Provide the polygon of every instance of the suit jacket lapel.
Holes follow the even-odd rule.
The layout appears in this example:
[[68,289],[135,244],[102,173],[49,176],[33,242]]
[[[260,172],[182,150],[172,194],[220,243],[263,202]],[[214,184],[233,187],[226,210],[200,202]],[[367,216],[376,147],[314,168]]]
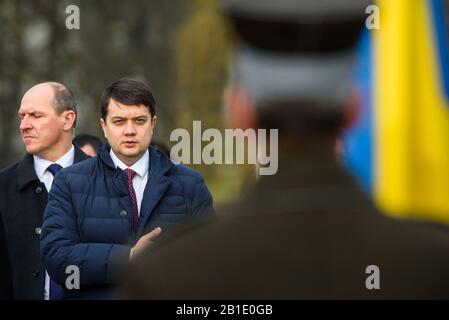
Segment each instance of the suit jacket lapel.
[[29,183],[33,181],[39,181],[34,168],[34,160],[32,155],[30,154],[26,154],[20,163],[19,162],[17,173],[18,173],[17,178],[17,186],[19,190],[23,189]]
[[154,208],[163,196],[170,182],[170,179],[164,175],[170,168],[172,164],[169,160],[163,159],[152,147],[149,148],[150,154],[150,170],[147,184],[145,188],[141,205],[139,227],[138,225],[137,236],[141,236],[150,217]]
[[[17,177],[18,186],[17,184],[19,190],[24,188],[27,184],[33,181],[39,181],[35,171],[34,164],[34,159],[32,154],[26,154],[18,166],[18,179]],[[75,150],[74,159],[74,163],[75,163],[91,158],[83,152],[80,148],[74,145]]]
[[155,174],[151,177],[149,177],[149,180],[145,188],[143,197],[141,205],[140,215],[140,219],[137,233],[138,237],[143,234],[144,228],[148,221],[154,208],[157,204],[164,194],[170,182],[168,177],[162,176],[158,174]]

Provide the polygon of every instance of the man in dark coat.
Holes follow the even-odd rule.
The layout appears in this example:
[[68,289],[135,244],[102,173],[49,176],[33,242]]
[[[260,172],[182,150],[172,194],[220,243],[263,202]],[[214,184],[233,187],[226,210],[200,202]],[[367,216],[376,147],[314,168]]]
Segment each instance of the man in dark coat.
[[[53,175],[49,170],[49,165],[58,164],[65,167],[88,158],[80,149],[72,145],[72,133],[76,120],[76,102],[70,90],[59,83],[48,82],[39,84],[30,89],[23,97],[19,111],[20,120],[20,130],[26,149],[27,153],[22,160],[0,172],[0,212],[2,221],[4,225],[4,240],[7,246],[8,256],[2,255],[1,262],[6,268],[10,268],[12,287],[13,292],[7,295],[15,299],[50,299],[51,280],[47,276],[40,257],[40,236],[44,210],[47,203],[47,191],[51,186]],[[1,287],[9,285],[1,283]]]
[[64,297],[76,299],[98,299],[115,298],[113,287],[118,277],[117,270],[122,263],[136,256],[162,232],[182,226],[194,218],[206,217],[213,213],[212,198],[200,174],[182,165],[174,165],[166,155],[149,145],[156,122],[155,102],[152,92],[144,83],[129,79],[122,79],[115,82],[105,90],[101,99],[101,124],[108,142],[99,149],[96,157],[61,171],[56,178],[45,213],[41,242],[42,254],[46,268],[54,279],[61,284],[70,283],[72,278],[68,268],[76,268],[79,272],[79,286],[65,286]]
[[[382,215],[335,159],[335,140],[343,123],[345,108],[350,102],[351,50],[363,22],[366,4],[361,0],[348,1],[282,0],[278,1],[230,1],[229,12],[238,33],[245,42],[245,48],[237,51],[234,57],[234,78],[229,93],[230,116],[238,128],[279,128],[279,170],[275,175],[261,177],[256,184],[241,200],[217,213],[217,220],[156,244],[130,264],[126,273],[125,297],[143,299],[294,299],[395,298],[449,298],[449,234],[446,227],[414,221],[400,221]],[[276,37],[269,37],[272,30],[283,31]],[[270,149],[275,151],[277,146],[270,144]]]

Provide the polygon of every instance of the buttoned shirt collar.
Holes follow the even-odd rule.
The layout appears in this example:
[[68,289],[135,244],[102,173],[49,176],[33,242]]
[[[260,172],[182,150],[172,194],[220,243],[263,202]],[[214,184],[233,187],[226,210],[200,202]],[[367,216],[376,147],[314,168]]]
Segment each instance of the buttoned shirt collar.
[[139,176],[143,178],[147,172],[149,167],[149,153],[148,148],[146,151],[140,159],[131,166],[129,167],[118,158],[115,154],[111,147],[110,154],[111,158],[114,163],[116,167],[118,167],[123,170],[127,169],[128,168],[136,172]]
[[60,165],[64,168],[65,168],[72,165],[74,161],[74,158],[75,152],[73,144],[69,151],[60,158],[55,162],[52,162],[35,155],[33,156],[34,160],[34,164],[36,173],[40,181],[41,179],[42,181],[43,176],[49,165],[56,163]]

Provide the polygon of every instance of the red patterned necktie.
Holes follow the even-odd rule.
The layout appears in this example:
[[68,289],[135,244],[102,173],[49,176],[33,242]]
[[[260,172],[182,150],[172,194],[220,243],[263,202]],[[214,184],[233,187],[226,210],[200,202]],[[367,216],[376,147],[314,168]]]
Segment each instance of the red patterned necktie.
[[134,177],[135,177],[137,173],[136,172],[128,168],[124,170],[125,177],[127,184],[130,196],[132,206],[133,210],[133,225],[134,229],[137,229],[139,216],[138,218],[138,208],[136,195],[134,190],[132,181]]

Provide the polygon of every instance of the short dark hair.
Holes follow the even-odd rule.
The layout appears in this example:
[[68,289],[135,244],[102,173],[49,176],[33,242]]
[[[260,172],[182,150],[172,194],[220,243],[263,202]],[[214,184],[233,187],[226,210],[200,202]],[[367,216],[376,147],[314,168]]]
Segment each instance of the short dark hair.
[[98,150],[98,149],[102,144],[102,140],[97,137],[92,135],[86,134],[79,134],[73,139],[73,143],[77,145],[78,147],[82,147],[86,145],[90,145],[95,149],[93,150]]
[[111,98],[122,104],[129,105],[143,105],[148,108],[152,117],[154,117],[156,113],[155,106],[156,108],[156,101],[149,86],[139,81],[127,78],[123,78],[116,81],[106,88],[103,92],[100,99],[100,105],[101,117],[105,122],[108,112],[108,106]]

